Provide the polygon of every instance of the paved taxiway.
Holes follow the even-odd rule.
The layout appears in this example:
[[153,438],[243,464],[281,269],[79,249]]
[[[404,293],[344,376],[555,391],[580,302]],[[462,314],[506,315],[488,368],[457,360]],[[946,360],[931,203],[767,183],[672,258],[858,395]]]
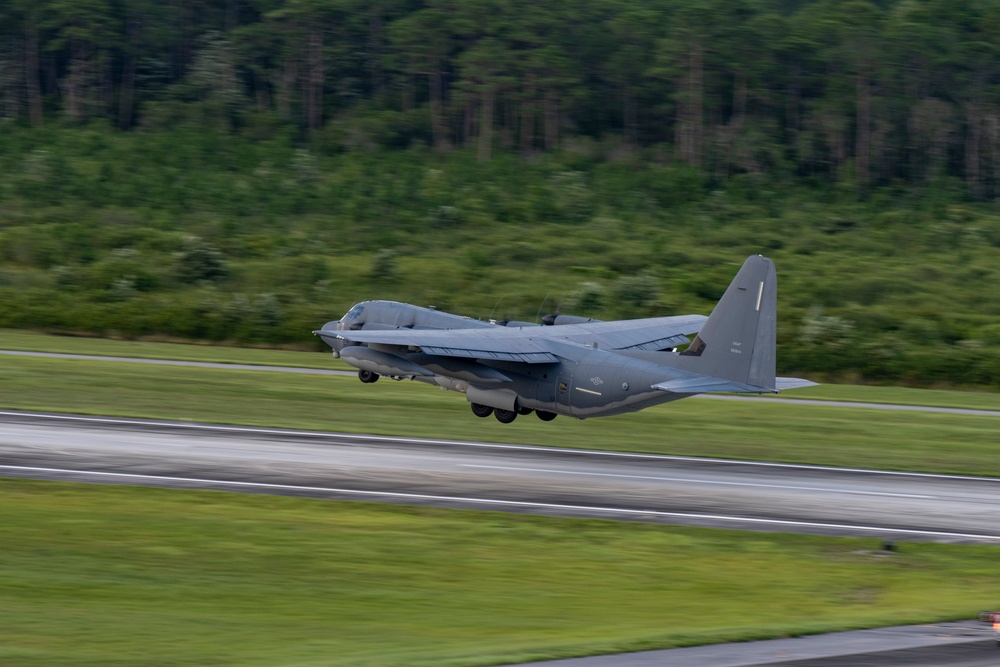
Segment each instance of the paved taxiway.
[[563,515],[656,521],[679,524],[917,540],[1000,543],[1000,479],[820,467],[391,437],[1,411],[0,416],[0,475],[115,483],[126,483],[426,504]]
[[972,622],[953,622],[870,629],[804,637],[631,653],[530,663],[511,667],[745,667],[769,665],[784,667],[876,667],[901,666],[916,667],[996,667],[1000,662],[1000,654],[987,624]]

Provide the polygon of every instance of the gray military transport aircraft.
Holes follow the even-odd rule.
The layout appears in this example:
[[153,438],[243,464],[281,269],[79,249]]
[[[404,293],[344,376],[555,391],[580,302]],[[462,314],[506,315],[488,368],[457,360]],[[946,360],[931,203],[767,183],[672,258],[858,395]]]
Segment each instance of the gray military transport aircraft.
[[343,317],[314,332],[333,348],[333,355],[358,368],[360,381],[371,384],[382,376],[420,381],[465,394],[475,415],[510,423],[520,414],[534,413],[545,422],[561,414],[581,419],[629,412],[702,393],[725,392],[762,394],[815,384],[804,379],[775,377],[776,273],[772,261],[759,255],[748,258],[709,317],[692,315],[613,321],[602,321],[562,315],[547,316],[541,325],[528,322],[486,322],[398,302],[374,300],[357,304]]

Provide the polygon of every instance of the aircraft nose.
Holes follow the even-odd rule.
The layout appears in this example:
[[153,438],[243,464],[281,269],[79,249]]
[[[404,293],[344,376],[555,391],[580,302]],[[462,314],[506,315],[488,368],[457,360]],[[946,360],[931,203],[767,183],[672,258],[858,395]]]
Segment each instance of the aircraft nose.
[[[332,348],[334,357],[337,358],[341,349],[345,346],[346,342],[332,336],[322,336],[323,340]],[[343,329],[341,320],[326,322],[318,332],[329,331],[338,331]]]

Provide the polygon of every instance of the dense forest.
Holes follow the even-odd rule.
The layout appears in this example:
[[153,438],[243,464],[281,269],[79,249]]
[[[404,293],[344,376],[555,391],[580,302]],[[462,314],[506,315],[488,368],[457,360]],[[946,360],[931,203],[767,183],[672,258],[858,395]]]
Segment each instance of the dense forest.
[[1000,2],[995,0],[861,1],[745,0],[579,0],[573,3],[483,0],[417,2],[397,0],[4,0],[0,10],[0,325],[61,333],[275,345],[314,345],[310,331],[364,298],[396,298],[474,316],[531,319],[554,310],[604,318],[708,312],[748,253],[773,256],[780,276],[779,363],[783,370],[835,379],[997,387],[1000,382],[1000,135]]
[[0,117],[24,119],[37,127],[56,118],[79,122],[101,118],[122,129],[175,127],[179,123],[212,123],[266,137],[288,123],[314,140],[338,146],[431,144],[440,151],[474,144],[478,160],[488,160],[497,146],[528,153],[559,148],[568,137],[621,135],[626,146],[661,146],[665,155],[723,178],[736,173],[781,173],[851,181],[861,190],[898,181],[921,183],[948,176],[959,177],[974,198],[997,195],[1000,158],[1000,4],[994,0],[849,1],[765,0],[577,0],[571,3],[516,0],[8,0],[0,4]]

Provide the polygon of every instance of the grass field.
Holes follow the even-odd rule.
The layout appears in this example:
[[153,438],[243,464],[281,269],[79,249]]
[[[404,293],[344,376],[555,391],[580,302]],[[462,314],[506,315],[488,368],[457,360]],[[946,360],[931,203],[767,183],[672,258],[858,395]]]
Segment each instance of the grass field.
[[[879,554],[874,540],[741,532],[264,496],[0,479],[0,664],[13,667],[352,666],[453,667],[791,635],[890,624],[964,618],[997,604],[996,547],[905,543],[896,555]],[[962,473],[1000,475],[995,435],[1000,418],[806,405],[687,400],[629,415],[583,422],[562,418],[548,425],[530,417],[508,425],[472,417],[462,396],[411,382],[362,385],[354,378],[61,359],[0,356],[0,407],[566,446]],[[0,331],[0,348],[288,366],[336,367],[325,354],[67,338]],[[794,392],[812,398],[1000,409],[996,394],[831,386]]]
[[430,667],[472,665],[798,634],[836,629],[970,617],[997,602],[996,547],[905,543],[894,555],[880,554],[875,540],[739,532],[666,526],[221,493],[0,479],[0,663],[8,667],[177,667],[189,665],[287,667],[342,665]]

